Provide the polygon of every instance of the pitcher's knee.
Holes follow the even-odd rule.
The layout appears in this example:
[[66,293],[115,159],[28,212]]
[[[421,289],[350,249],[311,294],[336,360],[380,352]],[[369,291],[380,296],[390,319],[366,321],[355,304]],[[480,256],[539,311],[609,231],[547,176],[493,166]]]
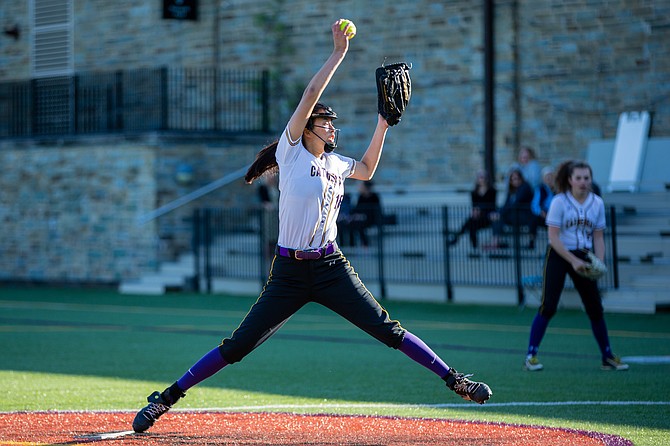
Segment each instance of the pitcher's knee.
[[237,344],[233,342],[229,339],[225,339],[219,346],[219,350],[224,360],[229,364],[233,364],[239,362],[253,350],[253,348],[240,348]]
[[381,332],[369,333],[381,342],[391,348],[398,349],[402,343],[406,330],[397,324]]

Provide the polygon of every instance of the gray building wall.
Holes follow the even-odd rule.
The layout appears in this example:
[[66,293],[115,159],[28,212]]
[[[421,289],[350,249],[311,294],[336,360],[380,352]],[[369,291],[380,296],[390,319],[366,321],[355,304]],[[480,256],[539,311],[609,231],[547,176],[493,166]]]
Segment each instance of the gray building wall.
[[[351,50],[324,97],[341,114],[342,145],[350,155],[362,154],[374,122],[375,103],[374,68],[384,61],[404,60],[413,63],[414,97],[402,126],[392,129],[379,180],[427,183],[470,182],[471,171],[482,164],[483,71],[482,66],[482,8],[479,2],[414,0],[393,2],[373,1],[337,1],[324,6],[312,1],[260,0],[199,0],[199,21],[162,20],[162,1],[124,0],[116,2],[72,0],[74,64],[76,71],[102,71],[162,66],[218,66],[224,69],[271,69],[274,81],[273,127],[280,131],[310,76],[318,69],[333,48],[328,25],[339,16],[349,17],[358,24],[358,36],[352,41]],[[652,137],[670,134],[670,15],[670,4],[666,1],[627,0],[611,1],[508,0],[495,2],[496,91],[496,159],[500,175],[513,160],[519,143],[535,146],[543,163],[553,163],[568,156],[584,158],[590,140],[613,138],[620,112],[645,109],[653,113]],[[28,1],[2,2],[0,17],[5,27],[17,23],[23,32],[18,40],[3,36],[0,40],[0,81],[30,77],[30,23]]]
[[92,147],[62,145],[56,150],[52,147],[25,147],[20,150],[0,150],[0,164],[7,167],[0,177],[0,223],[3,229],[0,238],[0,280],[17,280],[75,282],[114,282],[135,273],[135,269],[141,266],[149,268],[156,263],[155,223],[142,226],[136,224],[137,217],[144,209],[153,206],[156,193],[154,152],[150,148],[139,145],[107,145],[103,143]]
[[[239,168],[239,163],[253,156],[266,139],[262,136],[215,139],[184,140],[182,136],[147,135],[137,138],[98,136],[56,141],[24,141],[0,146],[0,165],[7,167],[0,176],[0,281],[61,282],[112,284],[154,270],[161,261],[172,260],[191,249],[191,217],[198,206],[243,207],[256,204],[256,187],[244,184],[240,178],[224,188],[157,218],[145,222],[145,218],[154,210],[206,185]],[[184,184],[176,179],[182,165],[189,165],[194,173],[192,182]]]
[[[96,72],[160,66],[217,66],[223,69],[269,69],[272,73],[272,126],[276,135],[282,129],[308,80],[333,49],[329,26],[338,17],[351,18],[359,29],[347,57],[322,98],[339,112],[340,152],[357,158],[363,153],[375,124],[376,98],[373,70],[385,60],[412,62],[413,98],[401,124],[389,130],[385,152],[375,179],[381,187],[436,187],[470,184],[474,171],[483,166],[483,27],[481,2],[411,0],[391,2],[376,0],[321,3],[303,0],[199,0],[198,21],[162,20],[162,1],[122,0],[115,2],[73,0],[73,56],[75,72]],[[670,1],[599,0],[501,0],[495,2],[496,177],[501,179],[521,143],[535,147],[542,164],[555,164],[567,158],[586,158],[590,141],[614,138],[619,113],[632,110],[652,111],[651,137],[669,136],[670,130]],[[31,239],[25,232],[33,221],[49,222],[48,216],[29,211],[46,198],[62,217],[71,212],[80,224],[69,229],[82,235],[97,223],[107,249],[99,262],[91,260],[100,249],[91,248],[78,273],[67,272],[66,255],[55,257],[43,268],[39,256],[23,255],[25,267],[13,269],[15,277],[30,277],[114,280],[133,275],[154,265],[161,249],[162,228],[176,226],[191,210],[187,208],[167,217],[168,221],[131,231],[130,224],[137,216],[249,163],[259,148],[275,135],[244,140],[210,139],[194,134],[191,141],[147,134],[138,141],[110,138],[42,141],[1,141],[0,160],[6,167],[0,175],[1,205],[4,215],[0,249],[13,256],[19,251],[41,253],[16,246]],[[0,4],[0,25],[6,28],[16,24],[22,32],[19,39],[0,34],[0,82],[31,77],[31,4],[24,0]],[[236,185],[208,198],[209,203],[232,205],[253,202],[253,188]],[[174,183],[174,168],[184,161],[194,166],[196,182],[185,187]],[[89,196],[72,194],[71,172],[87,172],[76,186],[107,206],[82,206]],[[110,248],[122,244],[117,233],[132,234],[129,245],[144,252]],[[43,167],[26,176],[16,176],[28,165]],[[42,185],[43,189],[21,187],[26,180]],[[55,245],[66,243],[62,236],[48,242]],[[115,219],[123,220],[124,230],[119,232]],[[32,244],[47,243],[41,234]],[[138,195],[121,193],[132,187]]]

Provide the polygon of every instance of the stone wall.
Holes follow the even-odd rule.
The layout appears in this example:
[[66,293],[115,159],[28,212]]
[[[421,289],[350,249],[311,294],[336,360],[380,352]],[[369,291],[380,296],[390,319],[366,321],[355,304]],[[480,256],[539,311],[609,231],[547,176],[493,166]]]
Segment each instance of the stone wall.
[[5,168],[0,176],[0,224],[3,228],[0,240],[0,280],[84,282],[115,282],[136,272],[156,265],[155,223],[142,226],[137,224],[139,214],[155,205],[156,188],[155,177],[155,151],[147,147],[128,145],[99,145],[92,142],[87,146],[33,147],[10,151],[0,150],[0,162]]
[[[196,207],[236,207],[253,206],[258,202],[256,186],[247,186],[239,176],[224,188],[206,195],[176,210],[142,223],[153,211],[249,164],[265,141],[264,137],[219,138],[196,142],[184,141],[183,137],[148,135],[138,140],[127,140],[123,138],[98,137],[81,140],[39,143],[26,141],[16,150],[0,149],[0,165],[9,166],[0,177],[0,223],[3,229],[0,237],[0,281],[28,281],[91,282],[113,283],[138,276],[157,267],[158,263],[190,251],[192,228],[190,219]],[[191,182],[183,183],[177,179],[182,166],[189,166],[193,176]]]
[[[0,239],[0,279],[99,281],[117,281],[154,267],[158,258],[175,255],[188,246],[188,236],[179,235],[194,206],[246,205],[255,201],[254,189],[237,182],[216,193],[141,227],[136,224],[137,217],[248,164],[262,145],[281,131],[308,81],[333,50],[329,26],[338,16],[355,20],[359,31],[345,60],[322,98],[340,114],[340,153],[361,157],[375,124],[376,100],[374,69],[385,60],[412,62],[413,98],[401,124],[390,129],[376,181],[381,189],[438,188],[471,183],[473,172],[483,165],[483,30],[481,2],[404,0],[394,2],[346,0],[324,4],[308,0],[199,0],[199,21],[162,20],[160,1],[122,0],[115,2],[73,0],[74,63],[76,72],[100,72],[158,66],[178,67],[217,66],[223,69],[271,69],[273,134],[235,139],[197,135],[177,137],[168,135],[110,136],[71,139],[0,141],[0,221],[4,226]],[[535,147],[543,164],[556,164],[566,158],[586,158],[589,141],[614,139],[619,112],[644,109],[653,113],[651,136],[670,136],[670,3],[647,0],[500,0],[495,2],[496,96],[496,176],[501,179],[521,143]],[[28,0],[0,3],[0,19],[3,26],[18,25],[22,33],[18,40],[0,34],[0,82],[30,79],[31,35]],[[186,163],[194,170],[194,182],[185,185],[175,182],[175,171]]]
[[615,138],[619,113],[626,111],[650,110],[654,116],[651,136],[670,135],[670,58],[661,55],[670,49],[670,4],[664,2],[620,0],[614,2],[560,1],[520,1],[520,16],[518,32],[520,118],[518,122],[523,140],[537,147],[545,161],[553,161],[568,156],[584,158],[589,141],[601,138],[606,139]]
[[[111,2],[74,0],[74,58],[76,71],[101,71],[162,66],[218,66],[224,69],[271,69],[273,74],[273,128],[280,132],[309,78],[329,55],[332,47],[329,25],[337,16],[349,17],[358,24],[358,35],[351,43],[351,50],[323,98],[340,113],[342,151],[357,157],[364,151],[374,124],[375,103],[374,68],[384,61],[404,60],[413,63],[414,95],[403,124],[391,130],[378,183],[443,184],[470,182],[473,171],[483,164],[483,131],[482,4],[463,0],[451,1],[408,0],[393,2],[348,0],[329,3],[327,7],[309,0],[200,0],[198,21],[161,20],[161,2],[130,0]],[[502,0],[495,2],[496,96],[496,165],[500,176],[514,159],[519,143],[535,147],[543,164],[557,163],[567,157],[584,158],[590,140],[614,138],[619,113],[647,109],[653,113],[652,137],[670,135],[670,58],[663,56],[670,53],[670,4],[648,0],[540,0]],[[6,23],[18,23],[23,32],[21,39],[0,38],[0,80],[29,78],[30,30],[27,1],[3,2],[0,12]]]

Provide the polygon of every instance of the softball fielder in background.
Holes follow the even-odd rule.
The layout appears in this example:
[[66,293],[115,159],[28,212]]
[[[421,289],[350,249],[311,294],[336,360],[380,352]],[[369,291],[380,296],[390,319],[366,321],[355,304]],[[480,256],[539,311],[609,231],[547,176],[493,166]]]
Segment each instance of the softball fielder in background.
[[367,181],[373,177],[378,164],[389,125],[379,114],[374,133],[367,149],[360,161],[334,153],[338,132],[332,124],[337,115],[332,109],[318,102],[323,92],[348,51],[351,32],[348,26],[340,27],[341,19],[331,25],[334,51],[308,84],[298,105],[280,138],[260,151],[245,178],[249,183],[268,171],[278,169],[280,194],[278,243],[268,279],[261,294],[237,329],[198,361],[178,380],[162,392],[156,391],[148,397],[148,405],[138,412],[132,425],[136,433],[145,431],[192,387],[229,365],[239,361],[275,333],[296,311],[309,302],[316,302],[329,308],[386,345],[399,350],[443,379],[448,387],[464,399],[484,404],[493,393],[486,384],[472,381],[465,375],[451,368],[420,339],[402,327],[398,321],[393,320],[368,291],[335,243],[337,233],[336,220],[344,193],[344,181],[348,178]]
[[602,355],[601,369],[606,370],[627,370],[628,366],[612,353],[605,321],[600,291],[595,280],[584,277],[578,273],[587,266],[586,251],[592,251],[600,260],[604,260],[605,248],[603,232],[606,226],[604,201],[591,191],[592,183],[592,169],[587,163],[576,161],[567,161],[559,166],[555,181],[558,193],[552,200],[545,220],[548,227],[549,243],[545,259],[541,305],[532,323],[528,348],[524,366],[527,371],[539,371],[544,368],[537,358],[538,350],[551,318],[555,315],[564,286],[566,274],[570,276],[581,299],[585,310],[590,320],[593,333]]

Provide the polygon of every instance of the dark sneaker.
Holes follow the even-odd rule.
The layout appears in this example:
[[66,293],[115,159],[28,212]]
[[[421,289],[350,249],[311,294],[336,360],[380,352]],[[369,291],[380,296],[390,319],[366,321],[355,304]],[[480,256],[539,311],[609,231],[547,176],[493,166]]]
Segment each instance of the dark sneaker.
[[136,415],[133,422],[133,430],[138,433],[144,432],[150,428],[158,418],[168,411],[171,407],[171,405],[162,395],[159,391],[156,391],[147,398],[149,404],[139,411]]
[[471,374],[466,375],[453,369],[451,369],[445,379],[447,387],[463,398],[463,399],[470,400],[479,404],[483,404],[492,396],[492,392],[488,385],[484,383],[476,382],[467,379],[473,375]]
[[524,365],[525,370],[532,371],[539,371],[543,370],[543,366],[539,361],[537,357],[532,355],[526,357]]
[[602,370],[607,370],[624,371],[629,369],[629,365],[625,363],[621,362],[620,358],[616,357],[608,358],[603,359],[601,367]]

